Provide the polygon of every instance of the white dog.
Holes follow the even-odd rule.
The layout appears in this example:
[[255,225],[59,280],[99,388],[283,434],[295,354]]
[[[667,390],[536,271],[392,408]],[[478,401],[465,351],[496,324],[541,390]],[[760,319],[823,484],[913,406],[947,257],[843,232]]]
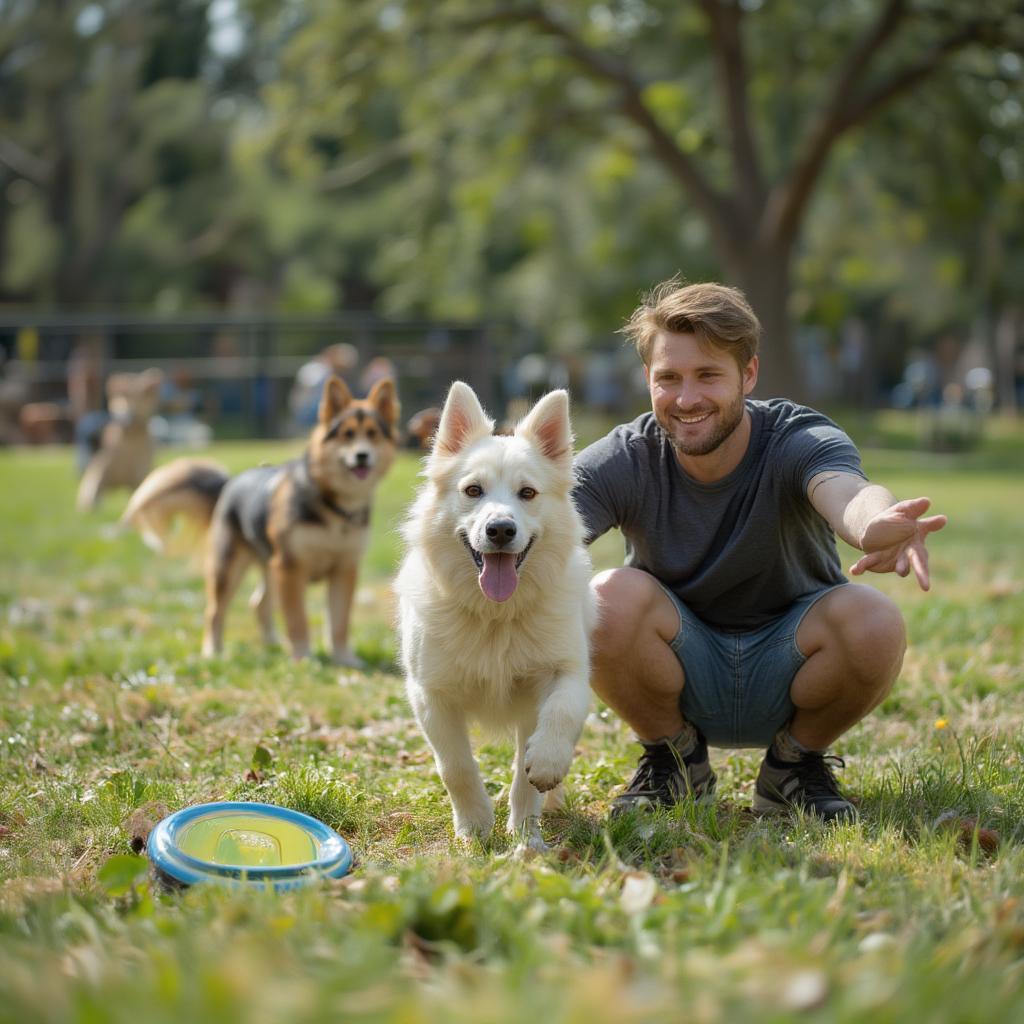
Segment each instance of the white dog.
[[544,849],[538,826],[545,791],[549,807],[557,804],[589,706],[589,637],[596,620],[596,607],[589,588],[591,563],[583,542],[583,525],[573,503],[572,439],[567,392],[555,391],[541,399],[510,436],[492,436],[493,425],[470,387],[457,381],[451,387],[425,471],[426,480],[403,530],[409,548],[397,579],[402,656],[411,706],[434,752],[438,771],[452,801],[456,834],[462,839],[490,833],[495,815],[470,746],[468,723],[476,720],[486,728],[515,731],[516,749],[508,827],[535,848]]

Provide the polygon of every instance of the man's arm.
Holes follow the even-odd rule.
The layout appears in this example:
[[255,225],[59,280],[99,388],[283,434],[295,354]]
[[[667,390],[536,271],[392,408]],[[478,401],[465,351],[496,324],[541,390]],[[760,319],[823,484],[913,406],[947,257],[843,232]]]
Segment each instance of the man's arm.
[[812,505],[826,520],[839,537],[865,554],[850,569],[851,575],[860,575],[867,571],[894,572],[904,578],[912,569],[923,591],[929,589],[930,580],[925,542],[928,534],[942,528],[948,520],[942,515],[921,518],[930,506],[930,499],[922,497],[898,502],[889,490],[851,473],[828,471],[814,475],[808,483],[807,494]]
[[574,461],[576,484],[573,490],[573,500],[583,520],[585,532],[585,543],[589,545],[612,528],[623,525],[630,504],[638,493],[634,463],[628,445],[619,435],[620,427],[579,452]]

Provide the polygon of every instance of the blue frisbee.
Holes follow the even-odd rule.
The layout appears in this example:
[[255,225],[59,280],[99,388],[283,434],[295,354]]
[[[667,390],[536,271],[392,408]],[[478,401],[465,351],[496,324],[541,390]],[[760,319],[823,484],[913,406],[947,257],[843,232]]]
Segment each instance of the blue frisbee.
[[311,816],[275,805],[244,802],[216,802],[197,805],[175,812],[158,823],[148,837],[147,852],[158,879],[176,888],[210,881],[237,887],[253,887],[286,890],[308,885],[320,879],[343,877],[351,868],[352,856],[348,843],[335,831]]

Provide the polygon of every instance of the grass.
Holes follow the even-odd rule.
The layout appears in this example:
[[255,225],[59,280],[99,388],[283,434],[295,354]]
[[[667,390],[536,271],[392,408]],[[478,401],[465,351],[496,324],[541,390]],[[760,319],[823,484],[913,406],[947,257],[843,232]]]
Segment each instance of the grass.
[[[862,822],[833,829],[796,819],[756,819],[747,811],[759,751],[715,751],[721,797],[713,808],[684,806],[648,821],[606,819],[609,798],[630,773],[638,749],[617,719],[597,706],[582,737],[566,812],[544,823],[552,855],[521,861],[500,829],[488,845],[466,851],[452,843],[449,807],[396,675],[389,578],[398,556],[397,523],[416,483],[417,462],[403,456],[375,507],[375,535],[358,596],[355,638],[370,671],[340,673],[320,657],[300,665],[258,647],[256,626],[240,594],[229,616],[226,657],[206,662],[197,656],[202,593],[194,566],[154,558],[137,539],[113,529],[123,499],[112,495],[93,518],[75,516],[71,455],[61,450],[4,452],[0,458],[0,1019],[15,1022],[460,1022],[536,1020],[596,1024],[655,1020],[1012,1021],[1024,1013],[1024,666],[1024,560],[1020,529],[1024,434],[1005,425],[980,452],[939,456],[887,447],[865,449],[867,469],[903,497],[927,492],[952,521],[932,542],[933,592],[924,596],[905,579],[872,578],[904,608],[912,642],[900,683],[879,710],[840,741],[845,784],[861,800]],[[342,831],[356,851],[358,867],[347,879],[282,896],[199,889],[168,897],[149,886],[132,842],[166,811],[206,799],[258,799],[306,810]],[[480,761],[504,822],[510,748],[502,741],[480,740]],[[235,469],[287,456],[285,445],[221,445],[214,453]],[[616,564],[620,543],[610,536],[594,546],[598,565]],[[901,427],[885,420],[862,435],[888,445]],[[313,591],[309,609],[321,621],[321,595]]]

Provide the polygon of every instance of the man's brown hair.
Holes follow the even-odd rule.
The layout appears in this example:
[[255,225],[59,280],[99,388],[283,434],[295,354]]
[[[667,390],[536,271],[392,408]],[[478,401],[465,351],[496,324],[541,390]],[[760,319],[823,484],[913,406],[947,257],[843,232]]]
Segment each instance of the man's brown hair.
[[658,285],[646,294],[621,331],[635,347],[645,366],[650,366],[651,351],[656,334],[660,331],[694,334],[704,343],[732,354],[741,371],[757,353],[761,330],[760,323],[742,292],[734,288],[715,283],[685,284],[678,275]]

